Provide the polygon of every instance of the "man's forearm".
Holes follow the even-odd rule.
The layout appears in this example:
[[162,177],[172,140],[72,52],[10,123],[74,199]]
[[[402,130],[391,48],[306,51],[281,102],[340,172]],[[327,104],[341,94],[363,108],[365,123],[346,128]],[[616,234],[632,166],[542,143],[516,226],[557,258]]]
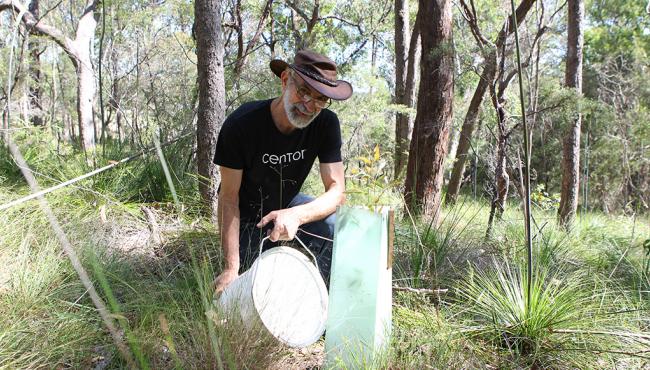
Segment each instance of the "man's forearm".
[[238,199],[232,199],[225,197],[220,197],[218,204],[218,210],[219,228],[224,258],[224,269],[239,270],[239,237],[240,215]]
[[311,202],[295,207],[294,207],[299,214],[300,224],[304,224],[323,219],[336,211],[336,207],[345,201],[344,190],[341,186],[334,185],[324,193]]

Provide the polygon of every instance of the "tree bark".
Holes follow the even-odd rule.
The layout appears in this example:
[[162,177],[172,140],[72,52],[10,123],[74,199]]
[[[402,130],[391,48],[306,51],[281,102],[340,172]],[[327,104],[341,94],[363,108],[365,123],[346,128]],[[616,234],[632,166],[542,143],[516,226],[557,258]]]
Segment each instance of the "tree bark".
[[[313,45],[315,41],[314,39],[315,35],[312,32],[320,19],[320,0],[315,0],[310,14],[307,14],[299,5],[301,4],[290,0],[285,0],[291,9],[291,28],[294,39],[296,52],[297,51],[308,49]],[[306,24],[306,30],[304,34],[300,32],[297,17],[300,17]]]
[[450,0],[438,0],[434,1],[420,0],[418,13],[426,14],[430,21],[420,23],[420,32],[422,44],[421,77],[418,98],[418,106],[408,162],[405,189],[405,198],[408,206],[415,206],[415,211],[434,218],[436,223],[439,212],[443,181],[444,161],[448,147],[449,133],[452,121],[454,61],[452,43],[452,4]]
[[[394,6],[395,22],[395,104],[405,104],[406,67],[408,51],[407,47],[409,36],[409,13],[407,0],[395,0]],[[408,115],[398,112],[396,115],[394,164],[395,172],[395,178],[398,178],[404,166],[404,157],[406,157],[408,128]]]
[[[405,104],[408,108],[412,108],[415,103],[417,90],[416,87],[416,83],[419,79],[421,53],[420,32],[419,23],[421,22],[417,16],[416,18],[410,42],[407,64],[407,71],[405,87]],[[411,115],[407,116],[406,132],[405,136],[406,140],[406,147],[408,149],[413,127],[414,118]],[[408,159],[406,156],[402,161],[405,166]]]
[[[44,124],[43,117],[43,111],[41,103],[41,85],[40,46],[37,38],[33,38],[29,40],[29,52],[31,58],[29,72],[30,72],[31,80],[29,91],[30,119],[31,123],[36,126],[41,126]],[[40,16],[39,0],[31,0],[28,9],[37,20]]]
[[93,148],[95,144],[95,129],[93,119],[93,102],[95,94],[94,74],[90,57],[89,44],[85,48],[82,45],[79,49],[79,59],[76,67],[77,87],[77,110],[79,125],[79,136],[81,145],[84,150]]
[[[563,172],[560,205],[558,211],[558,221],[564,228],[569,228],[575,216],[577,210],[579,189],[579,170],[580,148],[581,114],[576,111],[576,115],[564,135],[562,168]],[[567,53],[565,75],[565,86],[575,89],[578,94],[582,95],[582,67],[584,35],[583,30],[584,8],[583,0],[568,0]]]
[[493,88],[491,90],[492,100],[497,116],[497,147],[495,173],[495,192],[492,207],[495,209],[493,213],[499,221],[504,211],[509,187],[510,180],[507,171],[507,151],[509,135],[507,128],[507,117],[506,112],[503,106],[504,101],[501,94],[497,95]]
[[199,90],[199,102],[197,116],[197,162],[199,182],[199,190],[206,209],[214,219],[217,215],[217,184],[219,180],[217,168],[213,163],[213,158],[216,145],[217,135],[225,116],[225,89],[223,55],[223,40],[221,24],[221,0],[196,0],[194,8],[196,17],[194,27],[197,46],[197,67]]
[[[406,71],[403,100],[399,103],[408,108],[413,108],[416,96],[416,82],[418,78],[417,72],[419,68],[420,52],[420,35],[417,17],[410,38],[410,44],[408,50],[408,56],[406,60]],[[414,120],[410,114],[402,114],[398,113],[396,120],[396,130],[395,167],[395,179],[403,172],[408,160],[408,149]]]
[[[120,78],[118,75],[118,56],[114,46],[116,35],[112,33],[111,38],[110,60],[111,62],[111,94],[109,101],[109,108],[111,111],[110,116],[115,115],[118,143],[122,143],[123,131],[122,127],[123,113],[121,103],[121,99]],[[115,26],[111,27],[114,33],[115,28],[120,29],[120,21],[118,16],[116,15],[113,20]]]

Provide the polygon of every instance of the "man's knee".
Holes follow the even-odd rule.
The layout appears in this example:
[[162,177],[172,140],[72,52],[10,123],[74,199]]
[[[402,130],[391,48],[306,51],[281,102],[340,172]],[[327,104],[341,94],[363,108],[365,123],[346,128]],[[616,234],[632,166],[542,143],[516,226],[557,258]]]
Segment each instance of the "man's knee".
[[334,212],[323,220],[323,221],[326,225],[328,229],[329,233],[330,236],[333,237],[335,228],[336,220],[336,213]]

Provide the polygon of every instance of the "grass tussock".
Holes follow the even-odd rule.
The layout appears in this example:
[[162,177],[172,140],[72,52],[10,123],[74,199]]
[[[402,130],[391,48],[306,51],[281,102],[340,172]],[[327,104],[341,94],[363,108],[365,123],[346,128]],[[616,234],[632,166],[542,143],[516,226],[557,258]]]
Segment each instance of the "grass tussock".
[[507,263],[495,263],[493,269],[471,273],[469,277],[459,286],[458,301],[467,306],[469,317],[478,325],[469,328],[468,332],[487,341],[492,344],[508,350],[521,357],[531,357],[531,363],[535,363],[537,355],[545,350],[558,348],[565,340],[556,334],[558,329],[573,329],[582,327],[582,321],[589,316],[588,300],[584,292],[584,282],[577,277],[549,273],[539,269],[533,272],[533,278],[530,285],[530,295],[528,291],[528,278],[524,269],[511,266]]

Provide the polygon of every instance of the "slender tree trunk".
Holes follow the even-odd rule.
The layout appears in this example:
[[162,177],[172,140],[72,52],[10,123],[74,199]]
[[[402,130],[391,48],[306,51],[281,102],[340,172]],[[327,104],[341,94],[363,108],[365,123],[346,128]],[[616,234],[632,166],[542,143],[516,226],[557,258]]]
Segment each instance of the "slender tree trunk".
[[[404,104],[405,100],[406,68],[408,50],[407,50],[409,27],[409,13],[407,0],[395,0],[394,6],[395,18],[395,104]],[[404,165],[403,163],[407,148],[405,139],[408,132],[408,115],[400,113],[396,113],[395,143],[395,151],[394,155],[395,169],[395,178],[398,178]]]
[[475,91],[473,95],[464,120],[460,135],[459,143],[456,151],[456,155],[450,179],[448,185],[448,189],[445,200],[445,203],[450,205],[456,202],[460,189],[468,155],[474,130],[479,118],[479,115],[482,102],[489,85],[493,82],[496,74],[496,54],[493,50],[488,56],[483,70],[480,77]]
[[[471,26],[475,32],[474,36],[481,47],[487,46],[491,49],[487,53],[484,67],[461,130],[459,145],[456,152],[454,164],[445,201],[448,204],[453,204],[457,199],[462,183],[462,179],[465,169],[467,155],[471,146],[471,141],[475,125],[478,119],[481,104],[488,87],[493,83],[496,76],[497,61],[496,50],[501,50],[508,37],[514,30],[514,25],[512,22],[512,15],[509,15],[498,35],[494,44],[486,45],[485,37],[480,33],[476,18],[471,19],[470,22],[474,22]],[[522,0],[516,10],[516,16],[517,24],[521,24],[536,0]]]
[[497,148],[495,174],[495,192],[492,207],[494,208],[496,218],[500,220],[505,209],[509,186],[509,176],[507,172],[507,150],[508,142],[507,117],[501,97],[493,97],[493,102],[497,115],[497,126],[498,130],[497,135]]
[[97,23],[94,12],[96,9],[96,0],[88,0],[85,7],[84,12],[79,21],[76,32],[76,36],[71,48],[74,59],[76,59],[77,89],[77,109],[79,128],[79,134],[81,146],[84,151],[94,148],[96,141],[95,129],[93,115],[93,105],[96,92],[93,65],[90,57],[90,53]]
[[199,86],[199,104],[197,116],[197,162],[199,181],[199,190],[207,210],[214,219],[217,214],[217,185],[219,181],[217,169],[213,162],[213,158],[216,145],[217,134],[225,117],[225,91],[223,57],[223,39],[221,25],[221,0],[195,0],[195,34],[197,45],[197,67]]
[[[408,108],[412,108],[414,104],[416,91],[415,84],[418,78],[415,72],[419,69],[420,49],[420,31],[418,25],[418,20],[416,19],[410,39],[408,51],[408,56],[405,61],[406,67],[406,75],[404,81],[404,93],[401,101],[397,101],[398,104],[402,104]],[[413,120],[410,114],[403,114],[399,113],[396,115],[395,148],[395,178],[398,178],[403,171],[408,161],[408,152],[411,130],[412,132]]]
[[452,43],[452,4],[450,0],[420,0],[418,13],[426,14],[430,21],[420,23],[420,32],[422,43],[421,76],[417,112],[407,169],[405,189],[405,198],[408,205],[415,205],[417,211],[437,219],[442,191],[444,166],[443,165],[448,146],[449,133],[452,120],[454,63]]
[[[419,81],[420,73],[420,67],[421,51],[419,19],[420,18],[416,17],[414,28],[411,37],[409,49],[409,54],[407,64],[407,72],[405,89],[406,107],[413,108],[416,100],[417,88],[416,82]],[[413,128],[414,117],[409,114],[408,118],[406,142],[408,148]],[[409,158],[404,158],[404,165]]]
[[136,142],[136,134],[139,138],[139,119],[140,115],[139,102],[139,97],[138,99],[140,88],[139,84],[141,72],[140,69],[140,51],[139,42],[140,41],[136,40],[136,60],[137,62],[135,68],[134,105],[133,103],[132,115],[131,122],[132,120],[131,139],[132,144]]
[[240,7],[242,7],[239,0],[237,2],[237,8],[236,12],[238,21],[238,49],[237,58],[235,62],[234,73],[233,79],[238,86],[239,81],[246,59],[256,46],[261,35],[267,19],[272,12],[273,0],[267,0],[266,4],[258,21],[258,24],[254,34],[248,42],[245,48],[243,46],[243,26],[241,23]]
[[9,107],[6,107],[6,108],[2,110],[2,124],[1,128],[4,130],[2,130],[3,148],[8,142],[8,135],[9,135],[7,130],[9,129]]
[[[562,169],[563,169],[560,205],[558,211],[558,221],[564,228],[569,228],[577,211],[579,188],[579,173],[581,114],[577,111],[575,116],[564,136]],[[583,29],[584,7],[583,0],[568,0],[568,17],[567,56],[565,74],[565,83],[567,87],[575,89],[578,94],[582,94],[582,53],[584,38]]]
[[93,119],[93,102],[95,95],[94,75],[90,58],[89,52],[87,49],[85,54],[79,60],[76,68],[77,88],[77,110],[79,125],[79,134],[81,146],[85,150],[93,148],[95,144],[95,129]]
[[[41,89],[40,43],[38,42],[38,38],[31,38],[29,41],[29,50],[31,59],[29,71],[30,71],[31,81],[29,91],[30,113],[30,119],[33,125],[40,126],[44,124],[43,117],[43,112],[41,100],[42,96]],[[31,0],[28,8],[35,18],[39,19],[40,15],[39,0]]]
[[[122,143],[123,131],[122,125],[123,113],[121,103],[120,79],[118,75],[118,57],[114,46],[115,38],[114,33],[111,37],[111,48],[110,52],[111,68],[111,92],[109,102],[109,107],[111,111],[110,116],[115,115],[118,143]],[[119,18],[115,17],[113,19],[115,25],[119,28]],[[110,27],[113,31],[115,27]]]

